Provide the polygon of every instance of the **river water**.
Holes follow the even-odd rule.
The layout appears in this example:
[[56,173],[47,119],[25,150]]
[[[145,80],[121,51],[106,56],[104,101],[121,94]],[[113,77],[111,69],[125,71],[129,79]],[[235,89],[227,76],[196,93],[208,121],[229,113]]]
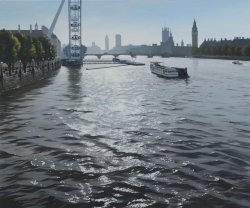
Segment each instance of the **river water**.
[[[62,67],[56,75],[47,80],[0,97],[0,208],[31,208],[106,207],[149,207],[153,208],[170,207],[196,208],[221,207],[233,208],[250,206],[250,63],[245,61],[243,66],[232,65],[231,61],[178,58],[163,59],[159,58],[149,59],[140,56],[137,61],[147,62],[146,66],[128,66],[117,68],[90,70],[83,69],[96,66],[85,66],[80,70]],[[187,80],[169,80],[152,75],[148,65],[152,60],[165,62],[170,66],[187,67],[191,78]]]

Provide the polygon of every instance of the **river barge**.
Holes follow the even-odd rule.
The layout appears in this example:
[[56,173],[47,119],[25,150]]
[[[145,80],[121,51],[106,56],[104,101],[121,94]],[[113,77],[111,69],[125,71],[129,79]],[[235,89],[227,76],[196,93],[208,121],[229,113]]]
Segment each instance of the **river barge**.
[[187,79],[189,76],[187,72],[187,68],[170,67],[162,65],[162,63],[160,62],[151,62],[150,66],[151,72],[159,76],[167,78],[174,78]]

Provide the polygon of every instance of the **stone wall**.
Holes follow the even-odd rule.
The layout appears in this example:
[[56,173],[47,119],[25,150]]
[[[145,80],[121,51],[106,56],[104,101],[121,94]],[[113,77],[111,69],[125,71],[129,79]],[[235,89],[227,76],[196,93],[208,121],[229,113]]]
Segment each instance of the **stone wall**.
[[0,74],[0,94],[23,87],[24,86],[32,84],[49,77],[55,73],[61,66],[61,62],[59,60],[55,61],[48,62],[40,67],[39,68],[33,67],[29,69],[28,68],[24,74],[24,72],[16,74],[12,74],[11,76],[4,76]]

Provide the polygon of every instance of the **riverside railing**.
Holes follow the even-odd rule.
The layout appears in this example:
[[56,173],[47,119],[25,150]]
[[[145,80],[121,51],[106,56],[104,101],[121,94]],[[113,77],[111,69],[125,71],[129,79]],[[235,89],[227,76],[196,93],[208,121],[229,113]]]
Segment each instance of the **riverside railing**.
[[3,68],[3,64],[1,61],[0,82],[0,93],[18,88],[35,82],[50,76],[52,73],[61,67],[61,63],[60,59],[55,59],[51,60],[48,60],[36,63],[33,61],[30,65],[29,63],[27,67],[25,70],[21,68],[21,66],[11,71],[11,75],[8,70],[4,70]]

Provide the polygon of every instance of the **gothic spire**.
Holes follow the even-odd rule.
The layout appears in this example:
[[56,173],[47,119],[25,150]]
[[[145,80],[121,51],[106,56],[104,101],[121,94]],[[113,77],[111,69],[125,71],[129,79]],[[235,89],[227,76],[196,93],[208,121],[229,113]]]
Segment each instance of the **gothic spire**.
[[197,28],[196,21],[194,18],[193,27],[193,28]]

